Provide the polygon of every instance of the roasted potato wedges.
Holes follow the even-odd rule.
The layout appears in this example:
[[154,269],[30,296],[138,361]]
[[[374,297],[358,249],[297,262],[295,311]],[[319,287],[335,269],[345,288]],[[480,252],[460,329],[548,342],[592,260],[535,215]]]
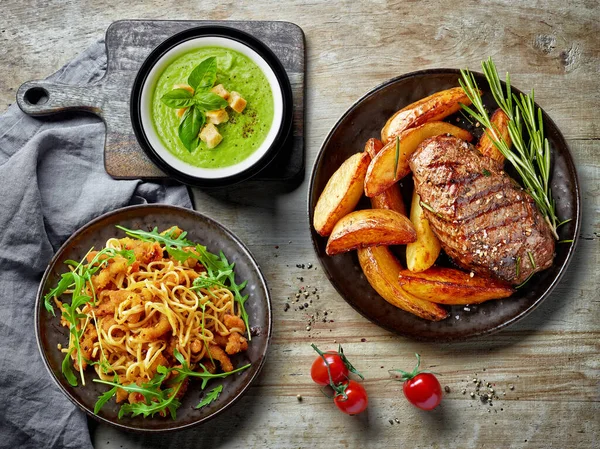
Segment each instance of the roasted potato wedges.
[[461,87],[457,87],[448,90],[440,91],[407,106],[394,114],[387,122],[381,132],[382,142],[386,144],[393,140],[393,137],[400,134],[405,130],[419,126],[430,121],[439,121],[456,112],[461,108],[460,104],[470,105],[471,103]]
[[399,274],[399,283],[405,291],[421,299],[441,304],[454,305],[475,304],[494,299],[505,298],[511,295],[514,291],[512,287],[500,281],[488,277],[477,275],[471,277],[470,273],[464,272],[456,269],[441,267],[433,267],[425,271],[417,273],[402,269]]
[[410,173],[409,159],[412,154],[425,139],[443,134],[449,134],[469,142],[474,138],[469,132],[446,122],[432,121],[418,127],[406,130],[399,137],[399,149],[398,160],[396,166],[396,143],[394,139],[385,146],[370,163],[365,177],[365,193],[367,197],[373,197],[381,193]]
[[400,263],[386,246],[358,249],[358,259],[364,273],[369,283],[382,298],[393,305],[427,320],[434,321],[442,320],[448,316],[448,312],[436,304],[432,302],[420,299],[403,290],[399,283],[399,274],[402,268]]
[[352,212],[346,215],[337,222],[329,238],[326,248],[326,254],[332,255],[360,248],[372,246],[405,244],[416,240],[416,233],[410,220],[405,216],[395,211],[384,209],[367,209]]
[[337,221],[350,212],[355,208],[362,195],[365,176],[369,163],[371,159],[368,153],[357,153],[348,158],[334,173],[329,180],[319,198],[315,207],[313,221],[314,229],[322,236],[326,236],[330,235]]
[[[482,153],[498,162],[501,167],[504,164],[505,158],[496,147],[490,138],[487,133],[492,133],[488,130],[482,134],[482,135],[475,148]],[[493,114],[490,120],[494,128],[494,132],[499,134],[508,145],[509,149],[512,143],[508,129],[509,118],[503,110],[497,109]]]
[[431,229],[428,221],[423,212],[420,202],[420,197],[414,189],[412,200],[410,214],[410,219],[416,231],[416,241],[406,245],[406,259],[407,267],[410,271],[417,272],[421,272],[426,270],[433,266],[439,255],[441,250],[441,245],[438,239]]

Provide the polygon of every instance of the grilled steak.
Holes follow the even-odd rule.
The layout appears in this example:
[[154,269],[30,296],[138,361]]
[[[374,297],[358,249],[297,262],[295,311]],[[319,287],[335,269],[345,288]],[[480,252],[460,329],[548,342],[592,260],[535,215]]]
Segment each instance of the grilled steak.
[[532,273],[546,269],[552,264],[555,244],[551,231],[532,198],[511,178],[497,166],[496,162],[480,153],[467,143],[457,138],[444,135],[425,140],[411,157],[410,164],[414,177],[416,191],[420,195],[425,215],[445,251],[459,266],[480,274],[488,274],[512,284],[520,284]]

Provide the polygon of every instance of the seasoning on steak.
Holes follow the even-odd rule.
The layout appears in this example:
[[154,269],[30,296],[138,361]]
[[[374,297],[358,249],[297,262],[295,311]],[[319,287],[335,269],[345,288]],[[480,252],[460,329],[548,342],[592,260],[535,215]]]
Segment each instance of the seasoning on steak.
[[523,282],[531,274],[548,268],[553,262],[555,243],[550,228],[531,197],[491,159],[481,154],[467,143],[453,136],[443,135],[425,140],[410,159],[416,190],[422,202],[425,215],[444,250],[459,266],[480,274],[488,274],[515,285]]

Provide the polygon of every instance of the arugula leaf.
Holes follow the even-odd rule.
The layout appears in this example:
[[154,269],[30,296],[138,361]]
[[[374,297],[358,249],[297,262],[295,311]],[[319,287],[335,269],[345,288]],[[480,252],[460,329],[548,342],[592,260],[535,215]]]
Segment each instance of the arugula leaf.
[[221,384],[213,389],[208,393],[206,395],[203,399],[199,404],[194,407],[198,409],[207,405],[211,403],[216,400],[219,396],[223,389],[223,385]]
[[[88,318],[87,315],[79,313],[78,309],[90,302],[96,300],[95,292],[91,280],[92,275],[108,264],[110,260],[119,255],[126,258],[129,265],[135,261],[135,255],[133,251],[108,248],[99,251],[89,263],[83,263],[93,249],[92,247],[78,264],[72,260],[67,261],[70,266],[76,265],[73,271],[63,274],[58,284],[45,295],[44,302],[45,308],[55,316],[51,300],[52,298],[60,296],[68,290],[72,290],[71,303],[63,303],[62,317],[69,323],[70,343],[72,342],[72,347],[62,363],[62,371],[65,377],[71,385],[77,386],[77,380],[74,374],[68,357],[75,351],[82,384],[85,384],[82,364],[84,360],[79,343],[87,325],[85,324],[79,329],[80,320]],[[86,286],[89,282],[92,292],[92,296],[86,293]]]
[[217,69],[217,62],[216,57],[209,57],[204,60],[197,66],[192,71],[188,78],[188,84],[197,92],[205,91],[211,88],[216,81]]
[[196,107],[203,111],[209,111],[221,109],[227,107],[228,103],[220,96],[212,92],[197,92],[194,96],[194,100]]
[[180,89],[175,89],[168,92],[161,97],[161,101],[167,106],[171,108],[181,108],[188,107],[194,104],[193,94],[187,90],[179,88]]
[[195,105],[191,105],[185,112],[178,129],[178,135],[185,148],[190,152],[199,146],[199,139],[198,135],[206,120],[205,116]]
[[212,375],[202,363],[198,363],[198,368],[202,369],[202,372],[195,371],[191,370],[180,352],[175,349],[174,354],[177,360],[181,363],[182,367],[177,367],[171,368],[171,371],[177,372],[178,375],[173,382],[179,382],[181,377],[182,380],[188,377],[196,377],[202,379],[201,388],[204,389],[209,380],[215,378],[223,378],[235,373],[240,372],[251,366],[251,364],[247,364],[243,366],[228,372],[213,374]]
[[71,354],[75,349],[73,346],[66,354],[61,366],[62,367],[62,371],[65,377],[71,386],[77,386],[77,379],[73,371],[71,361]]
[[134,417],[142,414],[144,417],[153,416],[157,413],[164,412],[168,410],[173,420],[176,418],[176,410],[181,405],[180,401],[175,397],[181,385],[181,384],[174,390],[169,389],[164,391],[172,394],[162,401],[157,402],[153,402],[149,404],[142,402],[130,404],[128,403],[122,405],[119,411],[118,416],[119,419],[128,414]]
[[73,276],[73,272],[68,272],[61,275],[61,279],[55,288],[49,291],[44,297],[44,305],[47,311],[51,313],[54,317],[55,315],[54,309],[51,302],[52,298],[60,296],[74,283]]
[[119,387],[118,386],[114,386],[114,387],[103,394],[101,395],[95,404],[94,409],[94,414],[98,414],[98,413],[105,404],[116,394],[117,390]]
[[122,385],[115,381],[107,381],[100,379],[93,379],[94,382],[100,383],[121,388],[128,393],[138,393],[142,394],[147,402],[155,398],[161,397],[163,392],[158,389],[158,387],[164,378],[158,384],[152,381],[138,385],[134,383],[127,385]]
[[227,288],[223,283],[219,281],[218,277],[200,276],[194,280],[192,290],[197,290],[202,288],[207,289],[214,286],[221,288]]
[[178,237],[174,237],[175,228],[172,228],[163,233],[158,232],[158,227],[154,227],[152,231],[132,230],[116,224],[116,228],[122,230],[130,237],[132,237],[142,241],[151,242],[157,242],[163,244],[168,247],[182,248],[196,245],[192,242],[184,238],[188,235],[186,231],[182,231]]
[[[143,395],[144,401],[131,404],[124,404],[120,407],[118,415],[119,419],[126,415],[136,416],[140,415],[146,416],[153,416],[157,413],[164,413],[169,412],[172,418],[176,419],[176,410],[182,404],[176,397],[184,382],[189,377],[198,377],[202,379],[201,389],[205,388],[208,381],[213,378],[222,378],[248,368],[250,364],[244,366],[230,372],[215,374],[210,374],[203,365],[199,364],[203,371],[199,372],[191,370],[182,354],[175,348],[174,353],[175,358],[183,367],[169,368],[162,365],[158,366],[156,375],[148,382],[141,385],[133,384],[121,385],[116,377],[112,382],[94,378],[94,382],[112,386],[113,388],[99,397],[93,412],[97,413],[102,407],[116,392],[119,387],[129,393],[139,393]],[[210,391],[207,397],[215,396],[208,403],[216,399],[222,390],[222,385]],[[172,372],[178,373],[175,378],[168,378]],[[162,390],[166,381],[170,387]]]

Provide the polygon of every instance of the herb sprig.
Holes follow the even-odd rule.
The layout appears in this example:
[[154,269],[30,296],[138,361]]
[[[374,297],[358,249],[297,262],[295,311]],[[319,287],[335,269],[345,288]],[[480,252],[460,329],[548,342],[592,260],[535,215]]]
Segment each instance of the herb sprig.
[[[158,413],[164,414],[169,413],[172,419],[176,419],[176,410],[181,404],[176,396],[186,379],[193,377],[202,379],[201,389],[205,389],[209,380],[216,378],[223,378],[246,369],[252,365],[248,364],[229,372],[215,374],[211,374],[203,364],[197,364],[202,371],[196,371],[192,370],[185,359],[176,348],[173,354],[182,367],[167,368],[161,365],[157,369],[157,373],[152,380],[141,385],[133,384],[121,385],[116,377],[112,382],[94,378],[94,382],[108,385],[114,387],[101,395],[95,405],[94,412],[98,413],[103,406],[114,396],[119,388],[129,393],[137,393],[143,395],[144,401],[124,404],[120,407],[118,415],[119,419],[126,415],[136,416],[141,415],[145,417],[154,415]],[[199,408],[217,399],[222,389],[222,385],[212,390],[195,408]],[[175,373],[176,377],[172,377],[171,373]]]
[[188,151],[192,151],[201,143],[198,136],[206,121],[206,111],[222,109],[228,105],[227,101],[218,95],[210,91],[216,81],[217,73],[217,62],[216,57],[208,57],[192,70],[188,78],[188,84],[193,89],[193,93],[185,89],[174,89],[161,97],[161,101],[168,107],[178,109],[187,108],[183,116],[178,129],[178,135],[181,141]]
[[487,61],[482,61],[483,73],[490,87],[491,92],[498,105],[506,114],[509,118],[508,131],[514,146],[514,151],[493,125],[485,108],[474,75],[468,70],[461,70],[461,77],[458,81],[471,102],[473,107],[462,104],[462,108],[485,127],[485,132],[500,152],[513,166],[521,178],[526,190],[532,197],[548,223],[554,236],[558,240],[557,228],[571,220],[560,221],[556,213],[555,204],[550,187],[551,154],[548,140],[544,137],[543,120],[541,109],[535,107],[533,89],[530,95],[521,94],[518,96],[511,91],[510,76],[506,73],[506,93],[503,89],[495,65],[490,57]]
[[[62,275],[58,285],[47,293],[44,297],[44,305],[47,311],[55,315],[51,299],[56,298],[69,291],[73,291],[71,303],[63,303],[63,309],[62,316],[69,324],[70,349],[66,353],[62,363],[62,372],[70,385],[77,386],[78,382],[72,368],[71,357],[74,351],[82,384],[85,385],[83,370],[84,357],[81,350],[80,341],[88,324],[87,320],[82,323],[82,315],[79,310],[90,302],[96,303],[96,296],[91,277],[99,270],[105,266],[118,255],[125,257],[129,266],[136,260],[133,251],[125,250],[116,250],[108,247],[96,253],[89,263],[84,263],[93,248],[84,256],[81,262],[68,261],[69,265],[74,265],[74,269]],[[91,295],[86,291],[89,284]]]
[[235,280],[234,263],[230,263],[222,251],[217,255],[209,252],[205,246],[197,244],[186,239],[187,233],[183,232],[175,237],[175,227],[161,234],[156,227],[151,231],[133,230],[117,225],[118,229],[125,231],[127,235],[144,241],[157,242],[163,245],[170,256],[183,263],[190,258],[198,260],[206,269],[206,276],[198,277],[194,283],[195,288],[206,288],[211,285],[216,285],[231,290],[238,305],[241,317],[246,327],[249,341],[251,338],[248,315],[245,306],[248,296],[240,294],[247,284],[247,280],[239,284]]

